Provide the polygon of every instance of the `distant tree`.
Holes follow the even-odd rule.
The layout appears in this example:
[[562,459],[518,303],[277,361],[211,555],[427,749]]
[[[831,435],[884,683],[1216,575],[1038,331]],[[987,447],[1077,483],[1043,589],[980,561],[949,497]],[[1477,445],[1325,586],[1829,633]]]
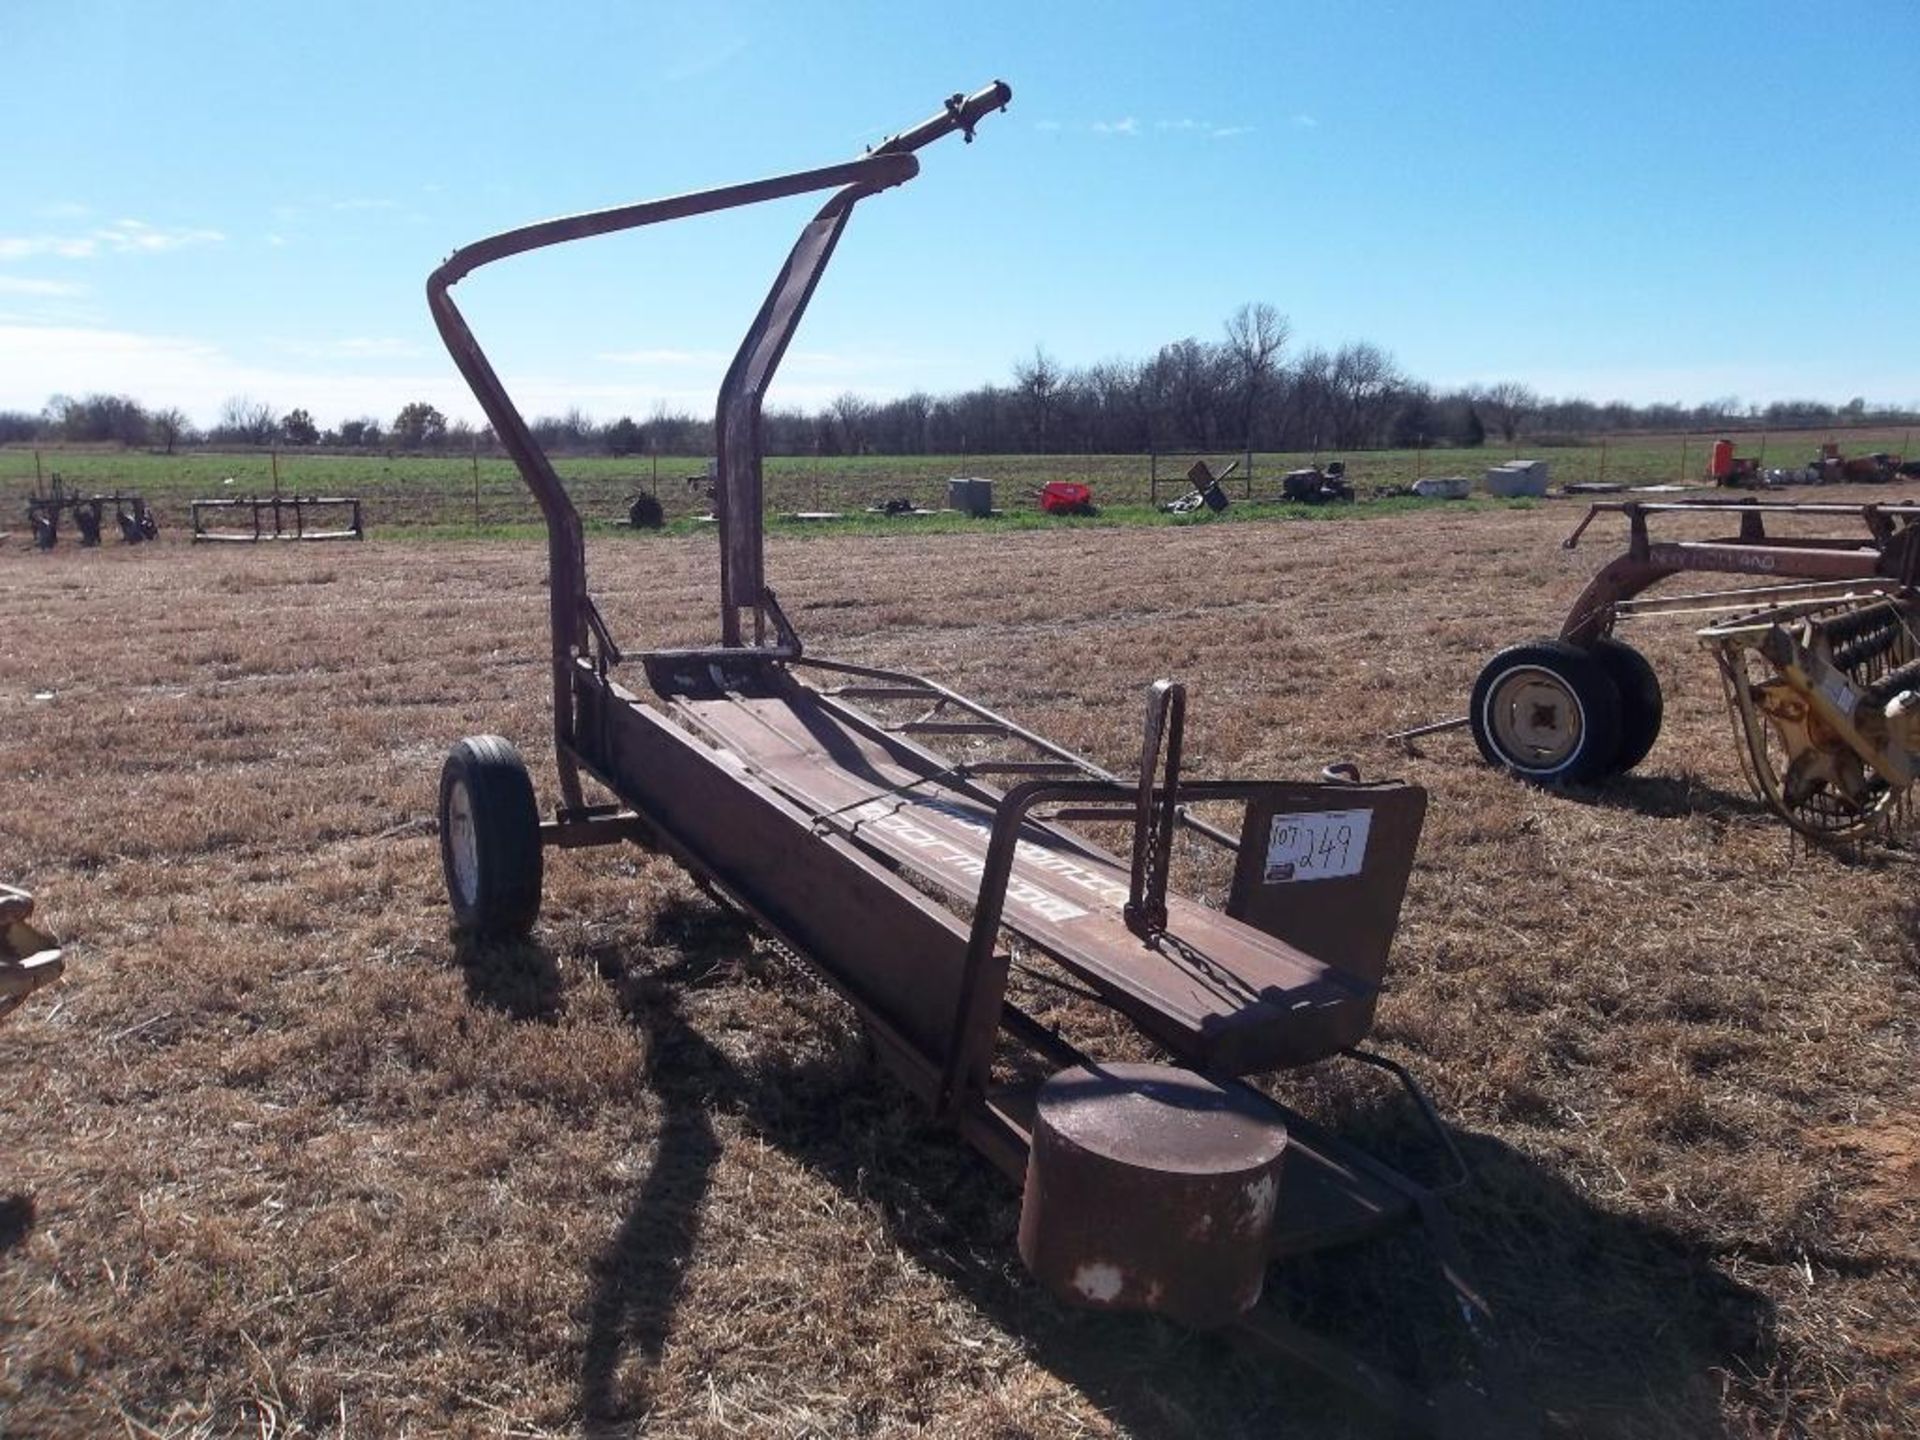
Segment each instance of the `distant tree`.
[[603,442],[608,453],[617,456],[631,455],[644,448],[644,433],[631,417],[623,416],[604,430]]
[[306,409],[296,408],[283,417],[279,423],[280,434],[287,444],[295,446],[311,446],[319,441],[319,429]]
[[151,440],[163,447],[166,454],[173,454],[177,443],[188,436],[191,427],[187,416],[177,406],[153,411],[149,417]]
[[346,448],[370,448],[379,446],[383,439],[383,431],[379,422],[370,416],[343,421],[332,435],[332,442]]
[[417,401],[408,404],[396,415],[390,430],[390,443],[399,448],[411,450],[437,447],[445,438],[447,423],[446,417],[430,403]]
[[1344,346],[1334,355],[1328,380],[1333,421],[1332,442],[1344,449],[1361,448],[1373,441],[1389,416],[1396,397],[1405,383],[1390,357],[1378,347],[1365,342]]
[[80,399],[64,395],[51,396],[44,413],[46,429],[59,439],[77,443],[117,443],[130,446],[145,444],[150,421],[140,404],[130,397],[95,393]]
[[1389,431],[1389,444],[1395,448],[1428,448],[1434,443],[1440,424],[1438,409],[1430,392],[1424,386],[1414,385],[1404,391],[1394,412]]
[[213,438],[231,443],[267,445],[274,441],[277,431],[277,422],[271,406],[242,395],[228,398],[222,405]]
[[1475,404],[1469,399],[1464,408],[1464,422],[1457,435],[1457,443],[1467,448],[1479,448],[1485,443],[1486,429]]
[[1036,346],[1031,360],[1016,363],[1014,370],[1015,387],[1026,415],[1028,441],[1037,452],[1045,453],[1049,448],[1050,421],[1063,380],[1059,365],[1040,346]]
[[1226,323],[1226,352],[1238,413],[1238,434],[1232,438],[1251,447],[1258,413],[1274,388],[1282,352],[1291,334],[1290,321],[1267,302],[1242,305]]
[[30,442],[38,437],[41,426],[41,418],[25,411],[0,411],[0,444]]
[[835,398],[830,408],[833,421],[838,433],[840,453],[854,455],[864,453],[869,444],[869,428],[873,420],[875,407],[865,399],[851,392],[846,392]]
[[1501,435],[1503,441],[1510,443],[1514,441],[1523,422],[1541,408],[1539,398],[1531,389],[1517,382],[1502,382],[1487,387],[1479,393],[1479,401],[1486,407]]

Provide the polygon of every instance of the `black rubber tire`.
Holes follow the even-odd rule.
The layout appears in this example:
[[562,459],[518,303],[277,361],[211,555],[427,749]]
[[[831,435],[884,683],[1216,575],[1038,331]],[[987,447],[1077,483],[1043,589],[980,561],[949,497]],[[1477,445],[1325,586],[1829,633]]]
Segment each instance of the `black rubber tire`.
[[543,873],[538,807],[529,771],[512,744],[500,736],[467,737],[453,746],[443,766],[439,794],[439,826],[443,874],[457,927],[482,938],[523,938],[530,932],[539,912]]
[[[1486,761],[1534,783],[1549,786],[1585,783],[1608,774],[1621,744],[1621,695],[1602,662],[1582,649],[1553,638],[1511,646],[1495,655],[1483,668],[1473,687],[1469,720],[1474,739]],[[1495,703],[1504,687],[1529,675],[1576,706],[1577,732],[1565,753],[1546,757],[1532,755],[1503,740]]]
[[1642,653],[1624,642],[1610,636],[1597,639],[1589,650],[1607,671],[1621,698],[1620,744],[1609,773],[1620,774],[1631,770],[1646,757],[1660,734],[1665,709],[1657,673]]

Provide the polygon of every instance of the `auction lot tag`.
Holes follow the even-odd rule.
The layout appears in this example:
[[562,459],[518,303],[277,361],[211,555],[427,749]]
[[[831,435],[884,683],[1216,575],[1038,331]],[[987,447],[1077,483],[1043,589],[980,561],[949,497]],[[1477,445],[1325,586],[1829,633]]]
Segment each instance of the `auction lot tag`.
[[1368,809],[1278,814],[1272,819],[1263,878],[1266,884],[1303,882],[1339,878],[1357,874],[1363,868],[1372,814]]

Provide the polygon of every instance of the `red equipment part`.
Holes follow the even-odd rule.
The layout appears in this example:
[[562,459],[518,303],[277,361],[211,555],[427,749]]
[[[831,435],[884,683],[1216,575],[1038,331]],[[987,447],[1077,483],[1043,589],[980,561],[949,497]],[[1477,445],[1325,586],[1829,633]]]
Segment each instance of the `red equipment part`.
[[1040,494],[1040,504],[1043,511],[1052,514],[1085,514],[1091,512],[1092,491],[1090,486],[1074,482],[1053,481],[1045,484]]

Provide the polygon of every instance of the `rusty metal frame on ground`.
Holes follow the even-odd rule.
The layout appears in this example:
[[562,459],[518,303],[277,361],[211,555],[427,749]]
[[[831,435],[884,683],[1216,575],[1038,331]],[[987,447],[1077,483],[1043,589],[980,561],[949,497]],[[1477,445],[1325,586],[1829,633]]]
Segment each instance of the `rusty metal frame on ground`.
[[[457,250],[427,281],[428,305],[450,353],[539,505],[547,525],[553,731],[562,802],[538,842],[562,847],[634,841],[670,856],[804,960],[854,1007],[892,1073],[1014,1181],[1026,1183],[1021,1252],[1073,1302],[1177,1312],[1172,1297],[1196,1245],[1258,1284],[1269,1260],[1417,1226],[1479,1350],[1478,1385],[1430,1394],[1264,1305],[1229,1305],[1233,1333],[1313,1366],[1423,1432],[1528,1429],[1485,1303],[1472,1283],[1438,1197],[1464,1178],[1459,1153],[1404,1069],[1356,1049],[1370,1030],[1424,812],[1424,792],[1394,783],[1187,780],[1179,775],[1186,692],[1170,682],[1154,688],[1137,778],[1126,780],[923,676],[809,656],[766,581],[762,527],[760,404],[856,204],[918,174],[917,150],[1006,106],[1012,92],[998,81],[848,163],[528,225]],[[649,697],[622,683],[627,658],[588,591],[582,520],[450,295],[453,285],[482,265],[543,247],[822,190],[833,192],[802,230],[726,373],[717,408],[720,644],[636,654]],[[1009,994],[1015,961],[1125,1016],[1182,1067],[1140,1067],[1169,1079],[1112,1078],[1113,1102],[1165,1119],[1169,1105],[1211,1106],[1205,1165],[1170,1170],[1142,1137],[1152,1126],[1118,1126],[1105,1156],[1065,1136],[1078,1082],[1107,1070]],[[1413,1180],[1245,1084],[1242,1076],[1343,1057],[1385,1067],[1406,1090],[1449,1163],[1439,1186]],[[1127,1257],[1095,1252],[1086,1214],[1041,1196],[1072,1194],[1090,1173],[1121,1174],[1205,1231],[1218,1197],[1247,1199],[1258,1225],[1205,1239],[1152,1230]],[[1232,856],[1233,883],[1223,911],[1170,892],[1168,876],[1180,838]],[[1068,827],[1084,822],[1132,828],[1131,862]],[[1254,1149],[1235,1127],[1252,1114],[1287,1137],[1277,1155]],[[1015,1054],[1065,1067],[1039,1085],[1009,1058]],[[1194,813],[1239,806],[1237,828]],[[619,802],[588,804],[588,776]],[[1057,1137],[1041,1184],[1041,1131]]]
[[[212,542],[243,543],[354,540],[364,539],[362,500],[356,496],[277,495],[194,500],[190,502],[191,540],[195,543]],[[220,525],[217,519],[245,511],[251,523]]]

